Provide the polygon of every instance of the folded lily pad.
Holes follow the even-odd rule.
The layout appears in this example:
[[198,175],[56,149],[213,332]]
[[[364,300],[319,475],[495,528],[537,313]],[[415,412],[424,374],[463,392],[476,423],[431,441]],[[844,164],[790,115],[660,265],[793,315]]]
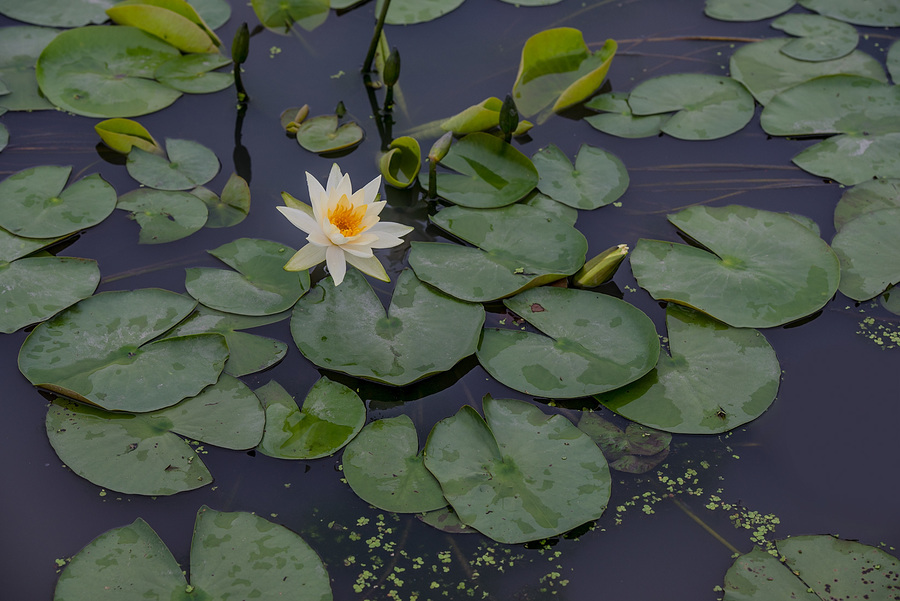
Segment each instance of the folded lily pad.
[[894,0],[867,0],[863,2],[858,2],[847,3],[841,0],[798,0],[799,4],[803,7],[829,17],[857,25],[862,25],[876,27],[895,27],[900,26],[900,8]]
[[309,288],[309,271],[293,272],[284,270],[285,263],[297,251],[279,243],[261,239],[241,238],[225,244],[208,252],[236,271],[207,268],[187,268],[185,286],[188,293],[206,306],[225,312],[246,315],[271,315],[290,309]]
[[540,209],[519,204],[515,204],[495,209],[472,209],[461,207],[449,207],[431,218],[433,223],[457,237],[476,246],[474,248],[451,243],[413,242],[408,261],[419,279],[457,298],[469,301],[484,302],[509,296],[525,289],[551,282],[575,273],[584,263],[587,246],[584,236],[571,225],[553,218]]
[[602,111],[600,114],[584,117],[591,126],[600,131],[623,138],[641,138],[655,136],[661,133],[661,127],[671,117],[667,114],[638,116],[633,114],[628,102],[629,94],[615,93],[600,94],[584,104],[585,107],[593,110]]
[[734,327],[774,327],[802,318],[821,309],[835,293],[840,276],[839,264],[835,255],[824,241],[802,224],[786,215],[735,205],[715,208],[695,206],[669,216],[669,221],[688,236],[706,249],[663,241],[640,239],[631,256],[632,270],[639,284],[658,300],[670,301],[696,308]]
[[485,329],[477,353],[478,361],[497,380],[509,387],[527,394],[550,398],[575,398],[603,392],[624,386],[646,374],[657,362],[659,347],[656,331],[652,321],[642,312],[628,303],[612,297],[587,291],[549,287],[530,289],[503,302],[506,306],[537,329],[540,333],[515,329]]
[[10,18],[29,23],[55,27],[78,27],[90,24],[99,24],[108,20],[105,10],[114,4],[117,0],[31,0],[24,2],[13,0],[0,0],[0,13]]
[[119,197],[116,208],[130,212],[140,227],[139,244],[154,244],[170,242],[183,238],[201,229],[207,221],[208,211],[203,201],[188,192],[139,188]]
[[762,20],[776,16],[792,8],[797,0],[706,0],[704,13],[711,18],[724,21],[737,21],[741,22]]
[[837,232],[848,222],[863,214],[883,209],[900,208],[900,179],[876,179],[852,187],[845,190],[835,208],[834,215],[834,227]]
[[[431,21],[458,8],[465,0],[393,0],[388,11],[385,23],[393,25],[406,25]],[[376,15],[380,14],[381,8],[384,0],[378,0],[375,10]]]
[[556,145],[550,144],[531,157],[540,178],[537,186],[540,191],[557,201],[577,209],[591,210],[611,203],[619,199],[629,186],[629,178],[627,170],[620,159],[607,151],[584,144],[579,148],[574,167],[564,153]]
[[306,150],[316,153],[329,153],[349,149],[361,143],[365,136],[364,130],[355,122],[349,122],[340,124],[337,115],[322,115],[304,120],[297,131],[296,136],[299,144]]
[[142,185],[159,190],[186,190],[207,183],[218,173],[220,166],[218,159],[213,151],[197,142],[189,140],[167,138],[165,144],[168,158],[136,148],[128,155],[127,169],[129,174]]
[[379,162],[380,169],[386,183],[397,188],[408,188],[416,182],[418,174],[421,168],[421,152],[419,144],[414,138],[407,136],[401,136],[393,140],[388,147],[388,151],[381,155]]
[[127,155],[134,146],[149,152],[162,154],[162,148],[145,127],[133,120],[121,118],[115,118],[102,121],[95,125],[94,129],[106,145],[115,152]]
[[[499,118],[501,109],[503,105],[503,101],[495,97],[489,97],[480,103],[476,104],[445,120],[439,125],[443,131],[453,131],[457,136],[481,131],[485,131],[499,127]],[[522,135],[534,125],[526,120],[520,120],[519,124],[513,132],[513,136]]]
[[815,175],[832,179],[844,185],[852,186],[876,179],[900,179],[900,131],[878,135],[840,135],[831,137],[808,148],[794,157],[792,161],[802,169]]
[[45,320],[69,306],[92,295],[100,280],[100,270],[95,260],[64,257],[32,257],[19,259],[10,263],[0,262],[0,332],[11,333],[25,326]]
[[775,399],[779,384],[781,369],[773,349],[760,333],[751,329],[730,327],[696,311],[672,304],[667,307],[668,353],[661,351],[657,367],[639,380],[617,390],[596,397],[603,405],[630,420],[660,430],[677,433],[696,434],[713,434],[727,431],[755,419],[767,409]]
[[4,200],[4,207],[0,214],[0,226],[14,234],[27,237],[44,238],[64,236],[98,224],[111,214],[116,205],[116,193],[112,186],[96,174],[87,176],[65,187],[73,167],[41,166],[19,171],[0,182],[0,195]]
[[4,229],[0,228],[0,262],[10,262],[35,252],[63,239],[65,237],[41,238],[36,238],[22,237],[12,234]]
[[606,459],[591,439],[561,415],[548,416],[529,403],[508,399],[493,399],[489,395],[483,399],[484,420],[472,407],[466,405],[455,415],[436,423],[425,445],[425,465],[440,483],[444,494],[461,521],[500,543],[514,544],[556,536],[599,517],[605,511],[609,498],[611,481]]
[[732,77],[743,84],[761,105],[766,105],[779,93],[791,87],[819,76],[837,74],[848,74],[871,78],[883,82],[887,81],[884,69],[877,60],[862,51],[856,50],[841,58],[827,61],[813,62],[797,60],[781,52],[782,48],[794,40],[786,38],[775,38],[745,45],[735,51],[730,60],[730,72]]
[[307,31],[312,31],[326,20],[330,9],[329,0],[251,0],[252,7],[260,21],[265,27],[277,33],[288,35],[295,23]]
[[41,96],[35,74],[35,67],[38,57],[43,50],[59,33],[58,29],[33,26],[0,27],[0,79],[9,87],[9,93],[0,97],[0,107],[15,111],[24,110],[40,110],[54,108],[53,104]]
[[401,415],[393,418],[381,419],[366,425],[356,438],[348,444],[343,454],[342,465],[343,473],[349,485],[358,496],[368,503],[383,510],[401,513],[421,513],[442,508],[447,505],[439,483],[425,467],[419,445],[415,426],[407,415]]
[[250,513],[224,513],[202,506],[197,513],[190,553],[190,586],[174,556],[145,521],[139,518],[131,525],[113,529],[97,537],[71,560],[61,575],[54,596],[55,601],[105,598],[114,601],[122,601],[144,595],[161,599],[185,600],[191,597],[217,599],[285,598],[300,601],[331,601],[332,595],[328,576],[320,559],[301,537],[287,529]]
[[212,476],[195,451],[182,437],[225,448],[243,450],[255,447],[263,435],[265,413],[251,390],[237,379],[224,374],[217,383],[204,389],[200,394],[165,409],[139,414],[115,413],[58,398],[51,404],[46,420],[46,431],[51,444],[61,460],[75,473],[99,486],[127,494],[169,495],[197,488],[212,483]]
[[781,17],[772,22],[771,27],[801,38],[791,41],[781,48],[781,52],[795,59],[815,62],[836,59],[847,55],[856,48],[859,36],[855,28],[843,22],[818,15],[800,14],[789,14]]
[[207,188],[201,186],[191,190],[191,193],[201,199],[206,204],[208,212],[208,218],[203,227],[210,228],[218,228],[231,227],[243,221],[249,213],[251,198],[249,186],[246,180],[236,174],[232,173],[222,190],[221,197]]
[[164,408],[197,394],[206,386],[216,382],[227,358],[225,339],[217,334],[204,334],[152,341],[177,324],[193,310],[196,302],[182,295],[159,289],[104,292],[83,300],[35,328],[24,342],[19,353],[19,369],[32,384],[59,394],[112,411],[146,412]]
[[484,320],[484,311],[481,306],[457,300],[432,289],[420,282],[410,270],[403,271],[397,280],[390,307],[387,312],[363,275],[356,270],[349,270],[341,286],[335,286],[331,278],[323,279],[295,305],[291,326],[293,338],[303,355],[320,367],[397,386],[403,386],[430,375],[448,370],[460,360],[474,352]]
[[847,296],[858,301],[868,300],[880,294],[892,285],[900,282],[900,208],[891,208],[865,213],[846,223],[832,240],[832,248],[840,259],[841,271],[840,291]]
[[583,412],[576,426],[588,435],[599,446],[611,469],[628,473],[646,473],[668,457],[671,434],[633,423],[628,424],[625,431],[593,412]]
[[282,459],[314,459],[332,455],[342,448],[358,434],[365,424],[366,410],[365,404],[352,389],[324,377],[316,381],[300,408],[294,400],[277,382],[272,381],[254,391],[265,408],[266,428],[257,450],[263,454]]
[[[511,204],[521,199],[535,188],[540,176],[529,158],[498,137],[482,132],[477,132],[465,136],[452,146],[440,164],[457,173],[437,173],[437,191],[439,196],[461,206],[475,208],[496,208]],[[427,173],[423,172],[420,178],[423,182],[423,187],[427,187]]]
[[228,87],[233,84],[234,78],[232,73],[213,71],[231,63],[230,59],[222,55],[217,54],[194,54],[174,58],[160,65],[155,72],[155,78],[161,83],[185,93],[202,94],[217,92]]
[[120,25],[137,27],[162,39],[185,53],[217,53],[221,42],[216,35],[206,24],[194,8],[184,0],[121,0],[105,11],[112,21]]
[[661,125],[661,131],[674,137],[687,140],[708,140],[721,138],[741,130],[753,117],[755,110],[754,100],[741,83],[727,77],[693,73],[665,75],[645,81],[633,89],[629,96],[628,103],[634,115],[655,115],[672,112],[676,113]]
[[168,106],[181,96],[180,92],[153,80],[156,68],[180,54],[177,49],[152,35],[132,27],[89,26],[65,31],[54,38],[41,53],[36,65],[36,77],[42,93],[56,106],[79,115],[102,118],[137,116],[157,111]]

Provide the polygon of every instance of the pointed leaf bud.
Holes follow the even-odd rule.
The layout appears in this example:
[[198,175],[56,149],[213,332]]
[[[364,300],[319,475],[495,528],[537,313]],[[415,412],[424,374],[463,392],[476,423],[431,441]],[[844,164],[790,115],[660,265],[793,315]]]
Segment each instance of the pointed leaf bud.
[[629,247],[623,243],[599,254],[586,263],[573,277],[573,284],[579,288],[592,288],[598,286],[612,278],[621,263],[629,252]]

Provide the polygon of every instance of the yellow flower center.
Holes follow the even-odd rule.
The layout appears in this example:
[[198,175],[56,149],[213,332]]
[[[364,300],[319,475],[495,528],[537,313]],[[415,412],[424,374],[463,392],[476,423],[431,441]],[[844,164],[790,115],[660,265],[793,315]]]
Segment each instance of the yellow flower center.
[[329,211],[327,217],[330,223],[337,227],[344,237],[351,237],[363,232],[362,222],[367,212],[367,207],[365,204],[355,207],[350,202],[347,196],[343,195],[336,205]]

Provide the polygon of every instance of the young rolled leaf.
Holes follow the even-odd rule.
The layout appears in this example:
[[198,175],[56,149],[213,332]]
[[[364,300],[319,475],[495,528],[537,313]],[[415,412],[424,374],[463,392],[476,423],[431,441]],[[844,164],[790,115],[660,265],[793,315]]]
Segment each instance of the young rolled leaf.
[[386,183],[397,188],[408,188],[416,182],[421,166],[421,151],[418,141],[408,136],[403,136],[393,140],[389,146],[389,150],[379,157],[379,166]]
[[122,0],[105,11],[111,20],[120,25],[133,26],[159,37],[183,52],[188,53],[216,53],[222,42],[206,24],[194,8],[184,0]]
[[162,154],[163,149],[144,126],[134,120],[121,118],[115,118],[99,122],[93,127],[102,140],[110,149],[122,154],[128,154],[134,146],[147,152]]

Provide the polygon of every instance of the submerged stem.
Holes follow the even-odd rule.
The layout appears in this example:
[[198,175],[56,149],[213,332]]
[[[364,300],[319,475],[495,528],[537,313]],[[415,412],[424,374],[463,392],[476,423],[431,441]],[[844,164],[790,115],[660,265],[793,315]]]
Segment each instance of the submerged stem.
[[740,554],[740,551],[694,513],[683,503],[675,498],[671,498],[672,502],[688,516],[733,553]]

